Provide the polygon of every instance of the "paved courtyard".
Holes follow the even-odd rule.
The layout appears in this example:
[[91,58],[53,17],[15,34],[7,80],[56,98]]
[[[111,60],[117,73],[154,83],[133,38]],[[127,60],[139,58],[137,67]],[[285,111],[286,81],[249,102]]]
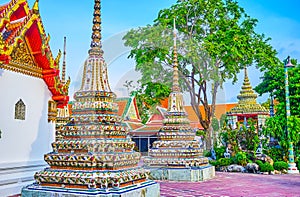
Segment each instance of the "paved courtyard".
[[[216,176],[212,179],[207,181],[201,182],[184,182],[162,181],[158,181],[160,184],[161,197],[300,197],[300,175],[263,175],[244,173],[232,173],[216,172]],[[21,195],[16,195],[12,197],[18,197]]]
[[232,173],[216,172],[216,177],[210,180],[202,182],[193,182],[195,183],[183,182],[159,181],[161,189],[161,196],[164,197],[233,197],[300,197],[300,175],[263,175],[244,173]]

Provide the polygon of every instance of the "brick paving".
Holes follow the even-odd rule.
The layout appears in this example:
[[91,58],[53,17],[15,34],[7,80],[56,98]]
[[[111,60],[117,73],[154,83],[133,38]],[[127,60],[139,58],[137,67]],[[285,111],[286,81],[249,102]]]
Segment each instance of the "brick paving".
[[300,175],[267,175],[244,173],[234,173],[216,172],[216,177],[210,180],[202,182],[179,182],[163,181],[159,181],[161,190],[161,197],[300,197]]
[[[213,179],[201,182],[186,182],[164,181],[157,181],[160,183],[160,187],[161,197],[300,197],[300,175],[266,175],[243,173],[234,173],[216,172],[216,175]],[[18,197],[21,195],[15,195],[14,197]]]

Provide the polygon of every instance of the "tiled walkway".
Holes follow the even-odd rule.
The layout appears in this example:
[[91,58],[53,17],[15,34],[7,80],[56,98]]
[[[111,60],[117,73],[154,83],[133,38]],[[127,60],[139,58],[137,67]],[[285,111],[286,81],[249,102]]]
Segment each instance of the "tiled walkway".
[[[158,181],[160,184],[161,197],[300,197],[300,175],[263,175],[243,173],[228,173],[216,172],[216,177],[210,180],[202,182],[180,182],[162,181]],[[13,197],[18,197],[17,195]]]
[[161,196],[164,197],[229,197],[227,196],[234,197],[300,197],[300,175],[263,175],[243,173],[227,173],[217,172],[215,178],[207,181],[201,182],[192,183],[186,182],[173,182],[159,181],[161,190]]

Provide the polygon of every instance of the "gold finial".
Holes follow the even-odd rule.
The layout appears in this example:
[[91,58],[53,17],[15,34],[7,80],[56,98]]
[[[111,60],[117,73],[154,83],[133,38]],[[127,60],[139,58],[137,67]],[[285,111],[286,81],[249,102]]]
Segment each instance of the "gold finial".
[[177,39],[176,24],[175,19],[174,17],[173,26],[173,35],[174,39],[173,54],[173,82],[172,91],[180,92],[179,82],[178,67],[177,50],[176,37]]
[[64,37],[64,47],[63,58],[62,73],[62,82],[64,85],[65,81],[66,69],[66,37]]
[[89,54],[96,54],[100,55],[103,54],[102,46],[101,41],[102,38],[101,33],[101,9],[100,0],[95,0],[94,8],[93,21],[92,34],[91,39],[92,37],[91,46],[90,44],[91,49],[89,50]]
[[244,70],[244,79],[248,78],[247,67],[245,65]]
[[40,0],[36,0],[33,6],[32,10],[34,14],[38,14],[39,12],[39,3],[38,5],[39,1]]

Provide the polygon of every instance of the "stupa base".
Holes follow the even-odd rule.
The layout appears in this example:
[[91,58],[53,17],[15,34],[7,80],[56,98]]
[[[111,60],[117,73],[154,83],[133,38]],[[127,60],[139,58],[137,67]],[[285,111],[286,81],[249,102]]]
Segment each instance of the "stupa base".
[[56,188],[44,187],[34,184],[26,187],[22,189],[22,197],[78,197],[132,197],[160,197],[160,189],[159,184],[150,180],[143,183],[123,188],[115,189],[110,189],[106,190],[102,189],[88,190],[82,190],[70,189]]
[[179,181],[183,181],[196,182],[211,179],[215,176],[215,167],[210,165],[209,166],[201,167],[195,168],[197,167],[187,168],[176,168],[162,167],[158,168],[152,167],[145,168],[145,169],[150,170],[150,176],[155,180],[160,180]]
[[299,174],[299,171],[296,166],[296,163],[289,163],[288,170],[288,174]]

